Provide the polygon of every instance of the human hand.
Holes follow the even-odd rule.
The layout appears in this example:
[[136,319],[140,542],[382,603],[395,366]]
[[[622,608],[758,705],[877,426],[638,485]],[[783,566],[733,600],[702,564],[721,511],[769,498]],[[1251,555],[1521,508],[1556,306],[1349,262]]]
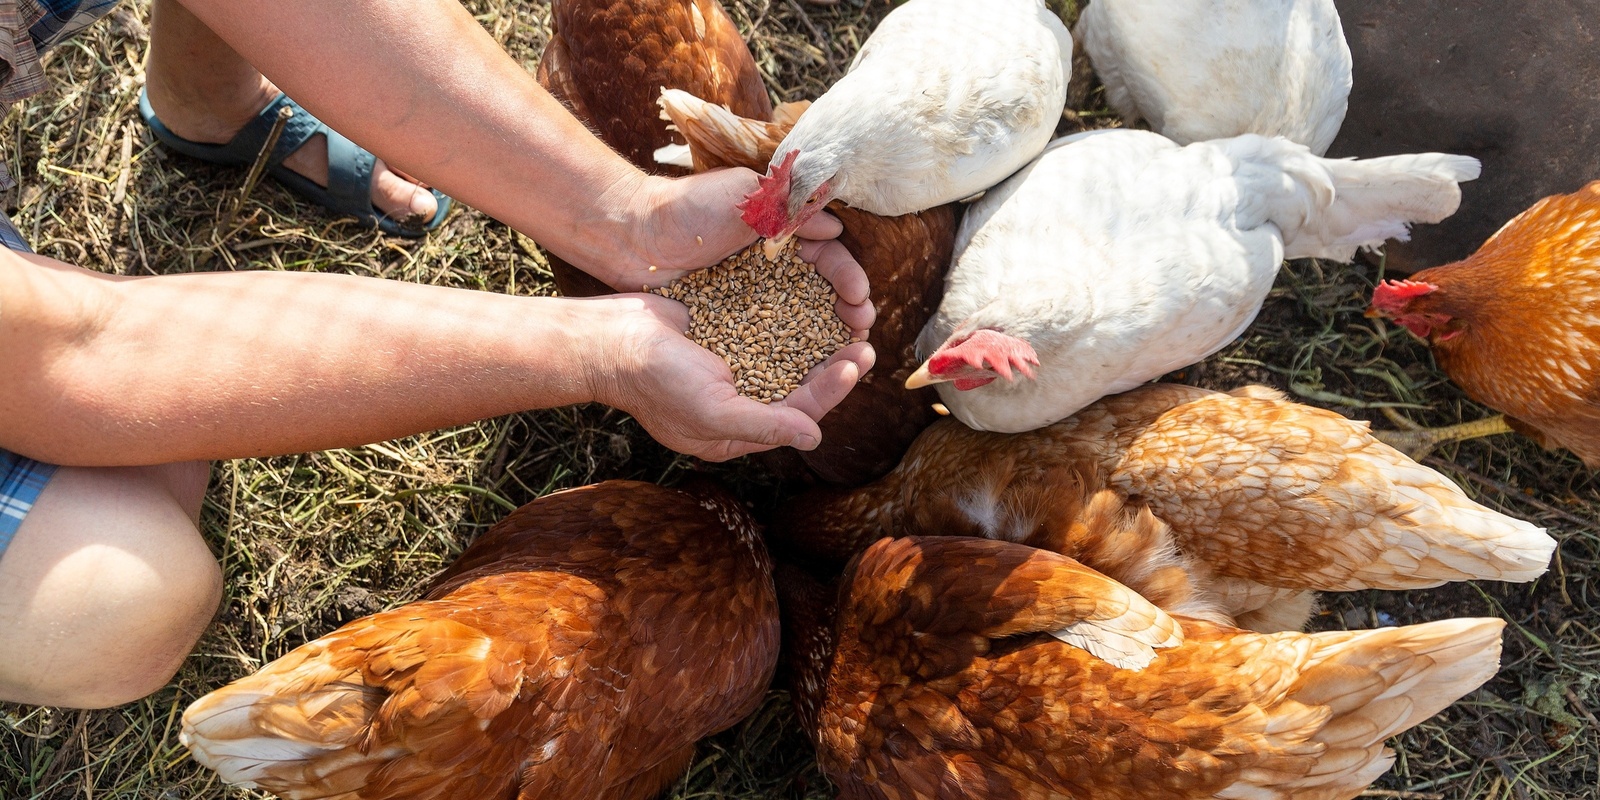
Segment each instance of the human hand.
[[655,295],[633,294],[586,300],[596,312],[593,334],[603,342],[601,360],[591,364],[590,379],[594,399],[630,413],[658,442],[674,450],[711,461],[722,461],[784,445],[811,451],[822,441],[818,420],[840,402],[875,362],[875,353],[865,341],[849,345],[809,372],[798,389],[782,400],[766,405],[737,394],[731,371],[721,359],[687,338],[688,310],[682,304]]
[[[728,168],[677,178],[650,177],[631,189],[627,202],[634,210],[635,222],[627,227],[633,237],[628,250],[634,255],[623,258],[610,274],[596,276],[622,291],[636,291],[640,286],[660,287],[696,269],[712,266],[755,242],[759,236],[741,218],[736,205],[758,186],[758,174],[744,168]],[[835,242],[844,228],[837,218],[822,211],[797,231],[797,238],[820,243]],[[841,245],[838,257],[843,260],[834,275],[854,285],[866,286],[865,273]],[[835,282],[836,291],[854,303],[865,302],[865,294],[856,297]]]

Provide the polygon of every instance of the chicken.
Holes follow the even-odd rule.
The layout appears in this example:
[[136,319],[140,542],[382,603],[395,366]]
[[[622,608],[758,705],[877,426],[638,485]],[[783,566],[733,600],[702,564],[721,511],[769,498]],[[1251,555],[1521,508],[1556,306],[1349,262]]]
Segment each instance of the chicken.
[[1405,236],[1411,221],[1437,222],[1457,209],[1460,182],[1477,177],[1479,164],[1472,159],[1435,153],[1354,161],[1325,160],[1284,139],[1249,135],[1180,147],[1156,133],[1105,129],[1056,140],[1037,161],[971,205],[961,225],[941,307],[923,330],[917,347],[928,359],[907,385],[939,384],[941,400],[960,421],[985,431],[1018,432],[1044,427],[1106,395],[1121,392],[1206,357],[1237,337],[1254,318],[1284,258],[1350,259],[1358,248]]
[[786,661],[793,667],[800,720],[817,745],[819,763],[846,800],[869,798],[1093,798],[1097,800],[1171,800],[1229,797],[1319,800],[1354,798],[1388,768],[1393,759],[1383,740],[1427,719],[1496,674],[1503,621],[1496,619],[1461,619],[1397,628],[1349,632],[1256,634],[1165,613],[1126,587],[1055,553],[1006,542],[950,537],[880,540],[852,564],[833,603],[822,590],[793,591],[791,579],[781,583],[786,623],[806,626],[786,632]]
[[[907,390],[903,383],[917,367],[916,338],[938,305],[955,240],[956,214],[953,205],[938,206],[912,215],[882,217],[835,202],[829,209],[844,223],[840,241],[864,267],[877,317],[867,339],[877,353],[877,363],[844,400],[820,421],[822,444],[810,452],[787,450],[766,457],[772,460],[797,461],[819,479],[854,486],[878,478],[893,468],[918,434],[936,418],[930,404],[936,399],[932,390]],[[784,104],[772,121],[745,119],[683,91],[667,90],[661,96],[662,112],[687,139],[697,170],[736,165],[760,169],[796,121],[811,113],[804,104]]]
[[1072,52],[1071,34],[1041,0],[992,0],[978,5],[966,0],[910,0],[888,14],[859,51],[848,73],[816,101],[774,152],[761,186],[741,204],[744,220],[775,249],[832,199],[881,216],[904,215],[963,199],[986,190],[1029,162],[1048,142],[1064,107]]
[[468,548],[419,602],[357,620],[198,700],[184,713],[181,739],[200,763],[217,771],[226,782],[265,790],[286,798],[443,800],[447,798],[651,798],[689,765],[696,740],[732,725],[760,705],[778,655],[778,619],[769,561],[754,522],[739,503],[718,489],[675,490],[629,481],[613,481],[545,497],[514,512]]
[[1086,475],[1094,488],[1109,487],[1135,507],[1146,508],[1167,525],[1201,587],[1216,594],[1219,608],[1243,626],[1263,630],[1298,629],[1311,609],[1311,590],[1410,589],[1469,579],[1531,581],[1546,570],[1556,544],[1542,529],[1476,504],[1445,477],[1370,437],[1366,423],[1288,401],[1272,390],[1254,386],[1224,393],[1191,387],[1157,384],[1109,397],[1048,428],[1015,436],[978,432],[950,420],[938,422],[918,439],[897,469],[875,484],[851,490],[818,488],[792,501],[772,521],[774,539],[816,561],[838,564],[884,535],[974,535],[1039,546],[1079,559],[1126,582],[1135,582],[1082,549],[1056,547],[1035,537],[1081,512],[1075,508],[1032,500],[1077,490],[1063,486],[1062,474]]
[[1388,317],[1429,343],[1439,367],[1473,399],[1504,413],[1506,417],[1437,430],[1385,435],[1399,446],[1421,451],[1443,442],[1514,429],[1527,434],[1546,447],[1563,447],[1577,454],[1590,469],[1600,467],[1600,184],[1599,180],[1572,194],[1545,198],[1512,220],[1466,260],[1416,272],[1406,281],[1387,281],[1375,289],[1370,315]]
[[1340,129],[1352,84],[1352,59],[1333,0],[1206,0],[1174,3],[1169,0],[1091,0],[1072,32],[1106,88],[1106,100],[1129,125],[1145,119],[1154,131],[1182,144],[1250,133],[1284,137],[1308,147],[1316,156],[1325,154]]
[[[656,96],[662,87],[683,89],[730,107],[743,116],[766,118],[773,111],[762,78],[739,32],[717,0],[551,0],[552,34],[538,66],[538,81],[611,147],[645,171],[671,175],[686,174],[686,169],[656,163],[652,154],[659,148],[682,141],[674,138],[656,112]],[[590,296],[614,292],[611,287],[555,258],[550,259],[558,290],[565,296]]]

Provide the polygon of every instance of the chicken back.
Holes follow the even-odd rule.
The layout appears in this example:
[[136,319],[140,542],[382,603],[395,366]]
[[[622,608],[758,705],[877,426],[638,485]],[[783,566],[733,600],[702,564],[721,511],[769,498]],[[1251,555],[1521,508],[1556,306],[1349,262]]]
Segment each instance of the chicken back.
[[[1542,529],[1476,504],[1448,479],[1370,437],[1365,423],[1288,401],[1271,389],[1248,387],[1229,393],[1159,383],[1101,400],[1067,419],[1039,431],[1010,435],[974,431],[952,420],[938,422],[918,439],[899,466],[882,480],[857,489],[816,489],[792,501],[773,521],[775,539],[818,561],[840,563],[883,535],[970,535],[1044,546],[1036,536],[1082,513],[1070,507],[1030,499],[1059,495],[1065,475],[1094,476],[1094,488],[1107,488],[1170,525],[1175,542],[1227,612],[1248,628],[1297,629],[1310,609],[1310,590],[1408,589],[1468,579],[1531,580],[1545,571],[1556,544]],[[1049,548],[1076,557],[1082,552]]]
[[[551,0],[552,34],[539,64],[538,81],[613,149],[647,172],[671,175],[687,174],[687,169],[657,163],[652,155],[659,148],[684,142],[670,132],[657,111],[656,99],[661,87],[683,89],[733,109],[742,116],[766,119],[773,109],[755,62],[736,27],[717,0]],[[551,259],[557,288],[564,296],[589,296],[612,293],[613,289],[562,261]]]
[[1548,447],[1564,447],[1579,456],[1590,468],[1600,467],[1600,180],[1575,193],[1545,198],[1512,220],[1466,260],[1416,272],[1406,281],[1388,281],[1374,292],[1372,314],[1391,317],[1430,344],[1440,368],[1473,399],[1507,414],[1509,425]]
[[520,508],[473,543],[420,601],[353,622],[194,702],[184,715],[181,737],[196,759],[227,781],[294,799],[648,798],[686,769],[698,739],[732,725],[760,704],[778,656],[778,620],[771,568],[756,525],[739,503],[714,486],[684,491],[627,481],[612,481],[546,497]]
[[[953,537],[880,540],[850,566],[836,600],[819,591],[793,592],[790,579],[782,582],[786,618],[826,626],[785,636],[805,651],[784,656],[797,672],[797,704],[824,770],[847,798],[1094,798],[1098,800],[1173,800],[1222,797],[1333,800],[1356,797],[1394,760],[1383,740],[1425,720],[1496,674],[1503,621],[1472,618],[1360,632],[1256,634],[1164,613],[1127,588],[1060,555],[1007,542]],[[789,604],[811,603],[808,613],[790,613]]]

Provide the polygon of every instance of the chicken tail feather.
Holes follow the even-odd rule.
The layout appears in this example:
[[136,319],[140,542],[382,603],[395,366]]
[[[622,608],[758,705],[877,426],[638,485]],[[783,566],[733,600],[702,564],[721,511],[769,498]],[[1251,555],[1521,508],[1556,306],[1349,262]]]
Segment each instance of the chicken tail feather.
[[1299,708],[1320,705],[1332,713],[1310,739],[1325,748],[1308,771],[1292,781],[1266,763],[1258,776],[1247,769],[1232,793],[1219,793],[1219,797],[1281,796],[1261,792],[1268,788],[1299,800],[1343,800],[1356,797],[1390,766],[1394,755],[1383,746],[1385,739],[1416,726],[1487,681],[1498,671],[1504,621],[1491,618],[1472,618],[1366,631],[1313,634],[1312,662],[1290,692],[1280,713],[1299,721]]
[[711,103],[682,90],[663,89],[658,102],[662,110],[662,118],[669,121],[687,139],[697,172],[719,167],[741,166],[764,173],[778,145],[808,104],[789,103],[779,107],[772,122],[742,118],[723,106]]
[[1262,197],[1264,217],[1277,224],[1283,233],[1286,258],[1322,258],[1348,263],[1359,248],[1377,248],[1389,239],[1407,241],[1411,224],[1439,222],[1457,211],[1461,198],[1459,183],[1476,179],[1482,166],[1475,158],[1437,153],[1410,154],[1368,159],[1330,159],[1315,157],[1308,149],[1284,139],[1244,136],[1229,140],[1225,146],[1244,171],[1276,165],[1288,178],[1284,191],[1267,193]]
[[[206,695],[190,706],[183,718],[180,739],[198,763],[217,772],[226,783],[269,791],[291,800],[354,798],[370,772],[381,764],[360,751],[359,744],[385,693],[362,684],[359,675],[338,674],[327,664],[315,664],[313,659],[295,659],[298,672],[269,669]],[[313,686],[304,686],[309,671],[318,673]]]

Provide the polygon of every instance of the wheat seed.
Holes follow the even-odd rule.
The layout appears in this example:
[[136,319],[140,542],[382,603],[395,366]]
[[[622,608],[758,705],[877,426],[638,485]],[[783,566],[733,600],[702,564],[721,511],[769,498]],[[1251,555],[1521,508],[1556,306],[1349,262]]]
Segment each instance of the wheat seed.
[[791,395],[809,370],[855,339],[834,310],[838,298],[831,285],[797,254],[798,243],[793,240],[771,261],[758,243],[710,268],[696,271],[652,293],[683,302],[690,311],[689,338],[722,358],[734,375],[736,389],[742,395],[767,404]]

